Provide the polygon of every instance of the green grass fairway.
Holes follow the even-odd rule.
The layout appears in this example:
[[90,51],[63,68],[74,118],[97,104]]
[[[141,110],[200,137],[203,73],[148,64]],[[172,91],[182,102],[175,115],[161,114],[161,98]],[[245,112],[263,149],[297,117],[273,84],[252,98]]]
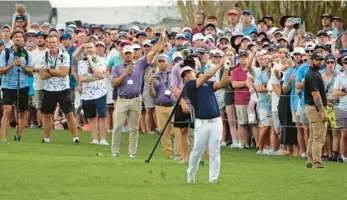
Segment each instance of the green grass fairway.
[[[207,184],[208,176],[208,165],[200,167],[197,175],[196,184],[190,185],[185,184],[187,165],[181,165],[166,159],[163,155],[160,144],[150,164],[144,163],[152,148],[158,135],[141,135],[139,142],[139,151],[136,159],[128,159],[127,154],[128,137],[124,133],[122,139],[121,157],[115,158],[110,157],[110,147],[89,145],[90,133],[80,133],[81,144],[73,144],[70,133],[66,131],[53,131],[50,144],[41,144],[42,130],[26,129],[21,142],[16,143],[11,140],[16,130],[10,129],[10,142],[0,142],[0,200],[119,200],[221,200],[278,200],[282,199],[295,200],[342,200],[347,199],[347,164],[325,162],[325,169],[307,169],[303,159],[291,157],[280,157],[256,156],[254,150],[222,149],[222,161],[220,178],[217,184]],[[96,156],[96,153],[103,153],[103,157]]]

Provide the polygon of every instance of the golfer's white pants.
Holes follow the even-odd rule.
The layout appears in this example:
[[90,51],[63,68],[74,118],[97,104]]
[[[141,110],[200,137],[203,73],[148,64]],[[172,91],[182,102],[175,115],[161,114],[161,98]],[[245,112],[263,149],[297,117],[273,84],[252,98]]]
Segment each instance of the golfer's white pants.
[[194,138],[194,145],[193,150],[190,155],[189,162],[189,166],[187,172],[195,177],[196,172],[197,172],[200,160],[203,153],[207,146],[209,151],[209,182],[217,181],[219,175],[220,169],[220,145],[222,137],[223,127],[221,116],[217,118],[208,120],[196,119],[195,123]]

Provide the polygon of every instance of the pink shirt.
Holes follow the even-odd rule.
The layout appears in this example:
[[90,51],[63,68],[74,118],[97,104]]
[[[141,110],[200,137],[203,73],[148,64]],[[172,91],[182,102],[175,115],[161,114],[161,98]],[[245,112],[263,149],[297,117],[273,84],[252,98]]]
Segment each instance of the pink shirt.
[[[248,105],[250,98],[251,94],[250,96],[249,88],[245,86],[241,88],[235,88],[234,99],[235,105]],[[246,81],[248,71],[244,71],[241,66],[242,65],[236,65],[235,69],[232,72],[231,81]]]

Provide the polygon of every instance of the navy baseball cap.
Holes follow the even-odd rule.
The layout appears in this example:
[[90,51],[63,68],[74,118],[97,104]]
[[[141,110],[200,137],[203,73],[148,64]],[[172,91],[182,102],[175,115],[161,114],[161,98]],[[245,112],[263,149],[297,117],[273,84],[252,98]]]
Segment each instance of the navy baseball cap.
[[246,51],[240,51],[239,54],[239,56],[248,56],[248,52]]
[[71,34],[67,33],[65,33],[60,36],[61,41],[63,39],[67,39],[71,40],[72,38]]
[[347,53],[347,48],[340,48],[339,50],[340,54]]
[[327,54],[325,57],[325,61],[331,60],[336,61],[336,59],[335,55],[331,54]]
[[15,19],[15,21],[27,21],[27,19],[25,15],[18,15]]
[[242,15],[247,14],[248,15],[252,15],[252,12],[249,10],[244,10],[242,13]]
[[318,52],[314,52],[311,57],[313,60],[318,59],[324,59],[324,56],[322,54]]
[[139,31],[136,35],[135,37],[138,38],[136,37],[142,36],[147,37],[147,36],[146,32],[142,31]]

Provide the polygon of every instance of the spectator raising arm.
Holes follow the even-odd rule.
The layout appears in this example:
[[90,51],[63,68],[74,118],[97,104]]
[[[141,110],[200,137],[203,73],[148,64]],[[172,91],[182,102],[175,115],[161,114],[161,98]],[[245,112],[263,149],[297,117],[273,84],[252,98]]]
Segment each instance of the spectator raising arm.
[[147,62],[148,64],[152,64],[152,62],[155,57],[155,56],[159,51],[162,47],[164,39],[165,41],[166,35],[166,28],[163,28],[159,40],[152,49],[147,55]]

